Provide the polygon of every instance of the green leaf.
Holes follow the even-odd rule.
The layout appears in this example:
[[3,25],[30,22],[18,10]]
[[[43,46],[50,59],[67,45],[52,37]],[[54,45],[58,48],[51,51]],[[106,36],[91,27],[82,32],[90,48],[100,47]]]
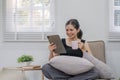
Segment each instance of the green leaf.
[[22,62],[26,62],[33,61],[33,57],[30,55],[23,55],[19,57],[18,57],[17,61],[18,63]]

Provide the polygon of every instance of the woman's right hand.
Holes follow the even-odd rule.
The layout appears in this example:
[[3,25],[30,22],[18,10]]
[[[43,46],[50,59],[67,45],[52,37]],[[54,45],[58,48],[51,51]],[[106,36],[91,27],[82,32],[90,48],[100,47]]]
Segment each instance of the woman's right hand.
[[57,56],[59,55],[53,51],[57,48],[56,45],[57,44],[51,43],[48,47],[50,51],[50,53],[49,60],[54,57]]
[[56,44],[52,43],[48,46],[50,51],[50,52],[54,52],[54,51],[56,48]]

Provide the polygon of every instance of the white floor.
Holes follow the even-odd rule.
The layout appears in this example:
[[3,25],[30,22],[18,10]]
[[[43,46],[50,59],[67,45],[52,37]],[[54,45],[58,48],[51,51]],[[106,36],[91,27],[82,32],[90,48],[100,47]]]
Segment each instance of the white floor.
[[1,68],[0,73],[0,80],[25,80],[24,78],[24,74],[23,76],[20,71],[8,70],[2,70]]

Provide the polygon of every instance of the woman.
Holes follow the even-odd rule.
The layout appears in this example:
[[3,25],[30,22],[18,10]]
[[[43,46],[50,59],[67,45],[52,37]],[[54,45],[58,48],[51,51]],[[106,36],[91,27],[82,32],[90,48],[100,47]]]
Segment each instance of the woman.
[[[66,54],[59,54],[62,55],[66,55],[70,56],[83,57],[83,52],[86,51],[91,54],[91,51],[89,47],[87,42],[84,40],[80,38],[82,38],[82,34],[83,34],[80,28],[79,22],[75,19],[71,19],[66,23],[65,27],[66,25],[65,29],[66,27],[66,34],[68,37],[69,38],[62,39],[63,44],[67,52]],[[42,70],[44,75],[48,78],[54,80],[93,80],[99,77],[97,73],[94,68],[87,72],[80,74],[72,76],[74,75],[70,75],[66,74],[65,73],[56,69],[50,65],[48,64],[47,64],[43,66]],[[51,53],[50,52],[49,60],[55,56],[59,56],[54,52],[54,49],[56,49],[56,45],[53,43],[52,42],[49,46],[49,49]],[[72,41],[78,41],[78,49],[72,49],[72,46],[71,48]]]

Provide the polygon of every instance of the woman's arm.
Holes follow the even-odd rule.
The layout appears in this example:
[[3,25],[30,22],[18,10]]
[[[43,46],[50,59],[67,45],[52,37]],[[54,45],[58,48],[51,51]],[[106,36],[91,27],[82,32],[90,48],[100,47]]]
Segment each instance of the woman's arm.
[[88,43],[86,41],[83,46],[84,51],[89,52],[87,53],[92,54],[92,52],[90,48]]
[[58,56],[58,54],[54,52],[50,52],[49,59],[49,60],[56,56]]
[[79,44],[79,48],[84,52],[89,52],[87,53],[92,54],[91,50],[86,40],[84,43],[82,42],[77,43]]
[[53,52],[50,52],[49,57],[49,61],[52,57],[53,59]]

